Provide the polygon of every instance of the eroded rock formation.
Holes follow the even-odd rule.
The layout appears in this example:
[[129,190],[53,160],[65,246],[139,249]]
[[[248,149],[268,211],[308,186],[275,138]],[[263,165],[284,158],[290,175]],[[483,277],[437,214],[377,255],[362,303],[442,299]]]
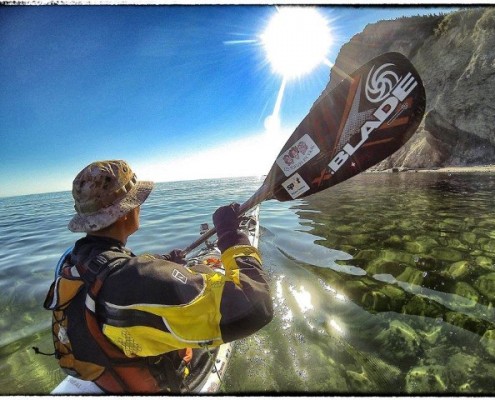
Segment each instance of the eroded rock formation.
[[331,75],[328,89],[334,87],[342,78],[338,71],[350,72],[379,54],[390,51],[400,52],[408,57],[416,67],[425,84],[427,99],[425,118],[417,132],[406,145],[375,168],[381,170],[394,167],[413,168],[425,168],[449,166],[464,166],[495,164],[495,7],[467,8],[445,15],[419,16],[369,24],[362,33],[356,35],[341,48]]

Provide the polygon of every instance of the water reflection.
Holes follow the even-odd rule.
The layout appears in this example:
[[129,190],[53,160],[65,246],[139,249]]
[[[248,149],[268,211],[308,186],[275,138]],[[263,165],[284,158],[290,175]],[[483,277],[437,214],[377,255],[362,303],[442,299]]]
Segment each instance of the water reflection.
[[[495,389],[487,374],[495,371],[495,340],[495,312],[493,308],[495,297],[495,202],[493,195],[495,180],[491,175],[472,175],[420,174],[409,173],[405,174],[381,174],[360,176],[341,186],[308,198],[296,211],[310,234],[320,238],[316,244],[351,255],[336,261],[337,265],[358,268],[365,272],[362,276],[351,275],[338,268],[325,269],[312,265],[304,266],[322,280],[331,293],[336,288],[347,298],[367,312],[384,315],[382,319],[374,319],[367,331],[353,331],[348,339],[357,348],[369,350],[375,345],[377,350],[369,351],[381,359],[398,366],[406,378],[400,385],[403,392],[483,392]],[[340,326],[329,316],[329,327]]]
[[314,308],[313,304],[311,302],[311,294],[307,291],[305,290],[303,286],[300,286],[299,289],[294,287],[295,286],[289,286],[289,289],[292,295],[295,299],[298,305],[301,312],[304,313]]
[[[309,209],[313,218],[311,234],[321,237],[318,243],[331,249],[344,250],[353,258],[337,260],[337,264],[358,267],[365,271],[366,279],[345,285],[350,293],[360,292],[361,283],[371,287],[371,292],[383,285],[392,284],[408,293],[417,294],[413,287],[428,289],[435,292],[456,294],[472,302],[488,306],[495,297],[493,289],[495,266],[495,241],[492,237],[495,231],[494,200],[485,193],[477,196],[479,186],[490,191],[495,185],[492,179],[481,183],[468,177],[454,177],[452,182],[428,176],[426,186],[424,174],[419,179],[413,174],[407,178],[407,191],[398,190],[387,194],[388,201],[384,203],[384,182],[403,188],[408,174],[384,176],[366,176],[368,180],[375,180],[374,184],[366,183],[367,198],[359,201],[363,188],[358,180],[344,187],[343,193],[325,192],[309,198],[298,213],[304,218]],[[380,307],[380,296],[377,292],[368,299],[375,307]],[[350,282],[356,281],[341,274],[334,268],[338,278],[343,277]],[[468,192],[472,194],[468,201],[462,197]]]

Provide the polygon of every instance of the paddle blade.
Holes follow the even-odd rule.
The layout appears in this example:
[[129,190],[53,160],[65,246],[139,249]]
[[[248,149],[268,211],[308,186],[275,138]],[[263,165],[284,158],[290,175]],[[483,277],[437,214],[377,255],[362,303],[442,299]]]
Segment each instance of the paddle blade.
[[267,177],[263,186],[270,189],[270,197],[282,201],[305,197],[335,185],[352,177],[378,163],[395,152],[411,137],[418,127],[424,115],[426,99],[423,84],[419,75],[408,59],[401,54],[392,52],[383,54],[367,63],[354,72],[333,89],[323,95],[296,129],[279,154]]

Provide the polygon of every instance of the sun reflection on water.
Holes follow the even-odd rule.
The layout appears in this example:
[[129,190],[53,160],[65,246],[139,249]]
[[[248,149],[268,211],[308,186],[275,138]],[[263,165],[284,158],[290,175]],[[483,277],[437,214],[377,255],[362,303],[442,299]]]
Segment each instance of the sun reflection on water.
[[302,313],[304,313],[310,310],[311,310],[315,309],[311,301],[311,295],[308,291],[303,288],[305,287],[301,285],[299,289],[297,289],[294,287],[289,287],[289,289],[291,293],[294,297]]

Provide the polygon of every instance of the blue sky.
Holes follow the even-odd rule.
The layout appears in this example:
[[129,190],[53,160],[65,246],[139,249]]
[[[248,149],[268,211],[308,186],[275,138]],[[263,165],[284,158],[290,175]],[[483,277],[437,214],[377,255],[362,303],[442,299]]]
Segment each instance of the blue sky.
[[[328,82],[330,67],[322,62],[311,73],[287,82],[280,108],[281,132],[267,140],[264,121],[273,111],[282,78],[271,69],[259,38],[277,9],[272,6],[206,6],[13,6],[0,8],[0,197],[71,189],[72,180],[80,169],[94,160],[119,158],[129,161],[140,179],[164,181],[263,174],[267,173],[282,145],[306,113]],[[341,46],[369,23],[406,15],[437,13],[446,8],[355,7],[319,6],[318,10],[329,21],[333,42],[325,57],[333,64]]]

